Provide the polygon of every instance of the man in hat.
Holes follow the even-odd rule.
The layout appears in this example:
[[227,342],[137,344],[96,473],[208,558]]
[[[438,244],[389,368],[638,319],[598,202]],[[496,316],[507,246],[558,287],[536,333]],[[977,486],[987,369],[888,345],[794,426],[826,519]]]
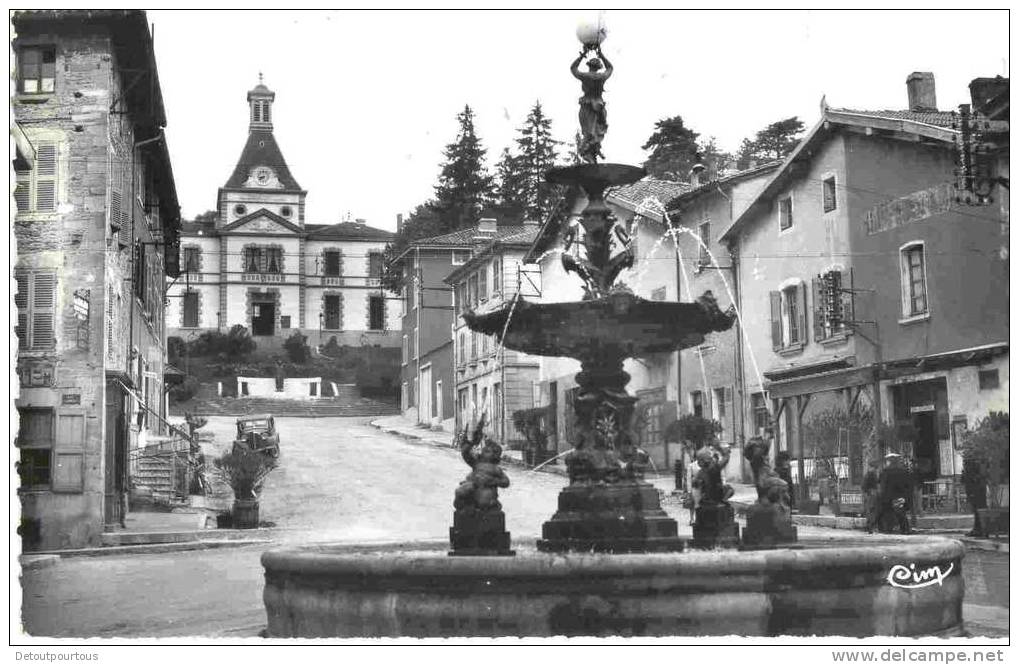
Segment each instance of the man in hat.
[[[902,456],[897,453],[888,453],[885,457],[885,467],[879,476],[878,483],[879,525],[883,522],[882,518],[890,514],[894,515],[897,526],[903,535],[910,533],[908,514],[913,502],[913,482],[911,474],[904,464]],[[894,503],[900,499],[905,503],[904,508],[900,510],[895,510]]]

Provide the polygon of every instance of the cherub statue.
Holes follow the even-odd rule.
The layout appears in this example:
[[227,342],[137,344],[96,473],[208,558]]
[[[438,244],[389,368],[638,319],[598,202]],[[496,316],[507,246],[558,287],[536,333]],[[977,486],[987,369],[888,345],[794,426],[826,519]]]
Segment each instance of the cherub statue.
[[758,503],[763,504],[780,505],[784,508],[789,509],[789,488],[787,483],[773,470],[768,462],[768,455],[771,445],[761,437],[752,437],[744,448],[744,456],[750,464],[758,494]]
[[507,488],[510,484],[509,479],[499,465],[502,453],[502,447],[490,438],[484,436],[485,417],[483,415],[472,435],[468,436],[466,429],[460,440],[461,457],[473,469],[455,491],[454,508],[458,510],[466,508],[474,508],[481,511],[493,511],[502,509],[498,497],[498,488]]
[[[579,120],[583,139],[578,151],[582,159],[588,163],[596,163],[598,158],[603,156],[601,152],[601,145],[607,130],[607,114],[603,95],[605,83],[613,72],[613,66],[601,51],[600,46],[586,46],[571,66],[571,72],[582,84],[583,95],[579,101],[580,105]],[[588,72],[580,71],[580,63],[592,49],[596,55],[587,61]],[[605,70],[601,71],[604,63]]]
[[729,461],[730,455],[729,450],[716,446],[704,446],[695,453],[695,460],[700,468],[693,482],[694,487],[700,491],[700,505],[719,504],[726,504],[734,492],[733,488],[722,480],[722,471]]

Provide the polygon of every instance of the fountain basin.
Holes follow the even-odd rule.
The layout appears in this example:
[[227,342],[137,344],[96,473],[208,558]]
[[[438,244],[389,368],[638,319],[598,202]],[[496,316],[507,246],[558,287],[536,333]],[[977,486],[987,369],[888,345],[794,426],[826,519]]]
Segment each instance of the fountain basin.
[[735,313],[721,311],[712,297],[706,296],[695,302],[677,302],[651,301],[623,292],[592,300],[554,303],[537,303],[521,300],[485,314],[464,313],[464,321],[471,330],[498,336],[506,332],[503,342],[506,348],[542,356],[586,357],[593,350],[611,348],[626,357],[642,357],[649,354],[670,352],[703,344],[706,333],[727,330],[733,325]]
[[[961,635],[962,631],[962,544],[944,537],[891,537],[829,541],[803,539],[792,549],[641,554],[560,554],[539,552],[516,544],[517,557],[449,557],[447,542],[410,543],[366,546],[322,545],[267,551],[261,559],[266,572],[264,596],[270,637],[401,637],[600,636],[812,635],[871,636]],[[894,566],[913,566],[917,572],[937,567],[946,575],[937,582],[914,588],[899,588],[888,581]]]

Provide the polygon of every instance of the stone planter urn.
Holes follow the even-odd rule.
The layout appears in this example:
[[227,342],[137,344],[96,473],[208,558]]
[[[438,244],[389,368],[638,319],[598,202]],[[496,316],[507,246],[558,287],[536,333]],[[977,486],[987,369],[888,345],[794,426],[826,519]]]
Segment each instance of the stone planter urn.
[[232,526],[236,529],[251,529],[258,528],[259,524],[259,503],[257,499],[235,499],[232,508]]

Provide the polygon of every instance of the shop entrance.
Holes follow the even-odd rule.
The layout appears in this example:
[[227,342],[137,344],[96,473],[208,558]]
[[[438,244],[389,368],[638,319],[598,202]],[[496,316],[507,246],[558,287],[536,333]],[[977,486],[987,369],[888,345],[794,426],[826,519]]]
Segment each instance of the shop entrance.
[[[893,394],[895,418],[899,433],[899,453],[913,457],[919,482],[933,481],[942,475],[953,474],[952,468],[942,468],[942,452],[949,453],[951,446],[947,397],[947,382],[943,378],[893,386]],[[951,460],[951,454],[944,456]]]

